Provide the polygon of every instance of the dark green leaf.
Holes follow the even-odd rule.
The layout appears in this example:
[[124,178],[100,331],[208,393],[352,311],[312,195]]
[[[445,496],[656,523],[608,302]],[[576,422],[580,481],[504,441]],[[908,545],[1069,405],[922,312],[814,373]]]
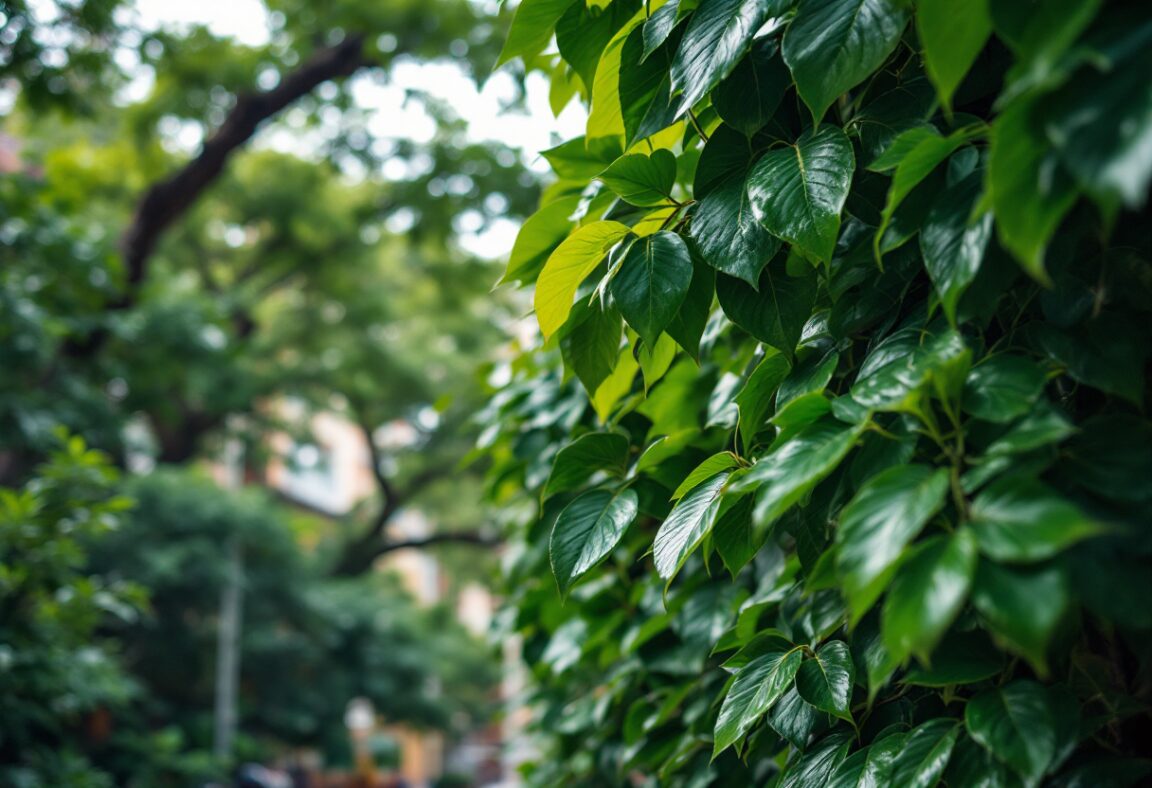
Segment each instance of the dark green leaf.
[[962,529],[951,535],[933,537],[920,544],[899,570],[883,606],[882,619],[882,632],[885,645],[895,658],[903,663],[913,654],[927,664],[934,648],[958,614],[968,594],[977,565],[977,547],[974,536],[968,529]]
[[972,527],[983,553],[999,561],[1008,562],[1035,562],[1051,558],[1068,547],[1103,530],[1099,524],[1085,515],[1080,509],[1058,495],[1047,486],[1035,480],[1010,477],[995,482],[981,493],[972,504],[970,514]]
[[581,2],[573,3],[556,24],[556,43],[561,55],[579,75],[587,90],[591,90],[597,67],[604,49],[619,29],[633,16],[640,6],[639,0],[613,0],[605,7],[593,7]]
[[813,656],[804,660],[796,675],[796,687],[802,698],[817,708],[841,718],[851,721],[850,707],[855,671],[850,652],[846,644],[840,641],[830,641],[819,648]]
[[613,371],[619,358],[623,325],[619,312],[614,308],[602,310],[596,305],[586,306],[586,314],[581,320],[578,313],[574,320],[580,320],[560,342],[564,362],[577,376],[591,397],[601,384]]
[[752,560],[760,546],[753,539],[752,517],[753,497],[747,494],[735,501],[720,516],[713,530],[713,545],[727,569],[734,576]]
[[680,500],[664,521],[656,535],[653,551],[655,564],[659,576],[668,582],[672,580],[690,554],[710,532],[716,520],[720,507],[721,495],[728,480],[729,473],[720,473],[694,489]]
[[1044,388],[1046,377],[1042,368],[1025,358],[1009,354],[993,356],[977,365],[970,372],[964,384],[963,409],[981,419],[996,422],[1009,422],[1029,412]]
[[790,73],[777,53],[776,44],[767,40],[756,43],[749,54],[743,58],[730,75],[717,86],[712,95],[713,104],[723,121],[747,136],[752,136],[770,121],[792,80]]
[[730,73],[748,50],[753,35],[767,19],[771,10],[771,3],[766,0],[712,0],[701,5],[691,18],[671,68],[673,91],[681,93],[678,103],[677,115],[689,109]]
[[765,714],[784,693],[791,688],[802,658],[802,652],[799,647],[792,647],[785,650],[771,651],[756,658],[740,669],[723,702],[716,724],[714,738],[713,758],[741,738],[756,721]]
[[965,725],[973,739],[1016,772],[1031,786],[1038,783],[1055,754],[1055,727],[1047,690],[1035,681],[1019,680],[1002,687],[988,690],[971,699],[965,707]]
[[626,202],[633,205],[647,207],[666,204],[670,197],[676,174],[676,160],[672,153],[663,149],[656,149],[651,155],[639,154],[628,154],[618,159],[599,175],[599,179]]
[[629,444],[625,436],[618,433],[590,433],[582,436],[560,450],[553,461],[551,473],[545,486],[544,497],[579,488],[594,472],[602,470],[621,478],[627,470]]
[[829,106],[842,94],[859,84],[881,65],[898,44],[908,19],[907,12],[900,4],[886,0],[801,0],[794,18],[785,35],[782,46],[783,57],[794,77],[799,94],[810,109],[816,123],[820,122]]
[[665,328],[666,332],[679,344],[681,348],[695,359],[699,360],[701,339],[711,313],[715,292],[715,271],[700,259],[699,254],[692,254],[693,272],[688,292],[674,317]]
[[850,735],[841,731],[831,733],[807,750],[793,763],[786,768],[779,783],[779,788],[808,788],[812,786],[824,786],[832,773],[845,759],[851,743]]
[[730,177],[709,192],[699,202],[692,216],[691,231],[702,257],[718,271],[743,280],[753,287],[757,287],[762,270],[780,249],[780,241],[766,230],[756,219],[751,208],[742,173]]
[[693,275],[692,259],[685,243],[676,233],[662,231],[636,241],[628,250],[610,286],[611,292],[624,319],[639,335],[648,347],[654,346],[660,334],[673,319],[687,296]]
[[943,687],[976,683],[996,675],[1004,669],[1004,658],[984,633],[951,633],[943,639],[933,655],[930,667],[913,666],[901,679],[902,683],[916,686]]
[[605,558],[616,545],[636,516],[638,500],[634,490],[626,489],[618,492],[607,490],[593,490],[579,496],[563,510],[557,520],[551,536],[549,553],[554,574],[562,596],[566,596],[572,585],[584,574]]
[[947,766],[960,731],[959,721],[951,719],[935,719],[925,723],[910,731],[903,741],[901,749],[895,758],[891,784],[907,788],[930,788],[937,785]]
[[1068,578],[1064,569],[1056,563],[1023,568],[1001,566],[988,561],[981,561],[973,584],[972,599],[974,605],[987,622],[989,630],[1002,646],[1025,657],[1041,674],[1046,673],[1048,647],[1071,604]]
[[770,150],[750,171],[747,181],[749,199],[757,218],[770,233],[796,246],[807,255],[822,261],[830,260],[839,234],[840,216],[851,185],[855,165],[852,147],[842,130],[827,124],[817,132],[808,131],[794,144]]
[[867,747],[852,754],[833,772],[824,788],[863,788],[867,786],[882,786],[891,785],[894,762],[904,742],[905,734],[896,733],[877,740]]
[[765,267],[759,276],[758,291],[742,280],[722,274],[718,275],[716,285],[717,296],[721,307],[731,320],[754,337],[784,353],[788,358],[792,357],[816,298],[817,284],[814,272],[809,269],[801,276],[792,276],[784,272],[778,261]]
[[926,69],[945,108],[949,108],[952,96],[972,65],[991,33],[992,27],[986,0],[916,0],[916,25],[923,51]]
[[960,298],[977,275],[991,234],[992,218],[988,213],[973,217],[972,211],[981,193],[981,174],[974,173],[948,189],[935,200],[920,231],[920,245],[925,267],[933,283],[949,321],[955,326],[957,308]]
[[742,442],[746,448],[750,446],[756,433],[765,426],[764,418],[771,408],[772,398],[781,382],[792,368],[786,356],[774,350],[770,349],[750,375],[744,386],[736,396],[735,400],[739,410],[739,427]]

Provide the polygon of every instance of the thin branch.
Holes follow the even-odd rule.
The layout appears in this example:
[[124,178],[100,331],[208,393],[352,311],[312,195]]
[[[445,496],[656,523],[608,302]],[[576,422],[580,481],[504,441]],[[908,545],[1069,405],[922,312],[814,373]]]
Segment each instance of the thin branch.
[[465,532],[449,532],[433,534],[427,537],[385,543],[375,552],[375,557],[400,550],[407,549],[420,549],[443,544],[465,544],[477,546],[491,547],[499,545],[502,541],[498,538],[478,531],[469,531]]
[[422,549],[447,544],[462,544],[481,547],[491,547],[501,544],[499,539],[479,531],[462,531],[437,533],[424,537],[390,541],[378,536],[374,538],[362,538],[346,546],[331,572],[333,576],[353,576],[362,574],[370,570],[377,559],[386,554],[406,549]]
[[382,457],[374,439],[374,429],[363,420],[357,420],[357,424],[365,440],[369,453],[371,471],[376,482],[382,498],[382,514],[377,519],[378,525],[372,530],[377,533],[394,511],[399,508],[400,498],[391,481],[384,473],[382,467]]

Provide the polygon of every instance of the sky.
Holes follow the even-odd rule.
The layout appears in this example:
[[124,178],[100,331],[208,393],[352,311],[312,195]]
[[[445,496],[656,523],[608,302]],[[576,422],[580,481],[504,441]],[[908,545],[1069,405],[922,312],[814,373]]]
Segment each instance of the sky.
[[[352,88],[358,103],[375,111],[369,127],[378,137],[406,137],[422,143],[431,139],[435,124],[415,103],[405,105],[404,98],[407,89],[423,90],[450,103],[469,124],[469,136],[478,141],[494,140],[523,150],[525,161],[539,171],[547,171],[538,152],[583,133],[586,115],[575,101],[556,119],[549,108],[547,81],[539,74],[530,75],[527,82],[527,114],[501,112],[501,105],[515,95],[514,83],[509,75],[498,72],[487,80],[481,91],[457,66],[447,62],[423,64],[404,62],[394,65],[389,85],[379,85],[367,79],[356,79]],[[203,23],[216,34],[231,36],[244,43],[258,46],[268,40],[268,20],[261,0],[135,0],[140,22],[146,27],[181,27]],[[519,225],[501,220],[480,235],[464,233],[460,243],[472,253],[497,258],[508,255]],[[262,137],[258,144],[289,151],[311,148],[311,144],[282,124],[272,133]]]

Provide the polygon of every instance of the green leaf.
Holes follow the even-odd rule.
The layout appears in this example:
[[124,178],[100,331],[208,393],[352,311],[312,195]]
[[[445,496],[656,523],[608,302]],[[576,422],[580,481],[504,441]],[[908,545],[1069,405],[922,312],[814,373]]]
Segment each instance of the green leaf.
[[806,495],[821,481],[836,468],[852,448],[864,429],[864,425],[845,425],[829,418],[806,427],[789,441],[755,464],[750,471],[741,481],[741,487],[747,489],[758,487],[754,520],[759,533],[765,533],[777,519]]
[[622,54],[625,42],[633,24],[640,21],[634,18],[634,21],[625,26],[606,46],[597,66],[591,92],[591,105],[588,117],[586,135],[589,142],[605,138],[614,140],[624,135],[625,129],[622,111],[622,101],[619,89],[621,81],[622,63]]
[[980,174],[973,173],[941,194],[934,202],[920,231],[920,246],[925,266],[951,324],[956,325],[956,312],[960,298],[971,284],[979,271],[992,230],[992,217],[989,212],[972,218],[972,211],[981,193],[982,184]]
[[579,285],[601,262],[609,249],[630,233],[630,229],[625,225],[612,221],[598,221],[580,227],[557,248],[548,259],[538,279],[534,303],[541,330],[546,339],[558,330],[566,321],[572,309],[572,303]]
[[823,392],[827,387],[839,364],[839,354],[830,349],[826,354],[811,353],[800,362],[789,376],[781,383],[777,396],[777,409],[782,409],[793,400],[809,393]]
[[1028,273],[1043,284],[1049,281],[1044,266],[1045,247],[1062,219],[1076,201],[1077,191],[1070,177],[1062,168],[1038,128],[1034,116],[1037,107],[1032,99],[1022,99],[1012,103],[999,115],[992,127],[987,185],[1001,243],[1014,254]]
[[592,87],[597,66],[605,48],[617,32],[636,12],[640,6],[638,0],[613,0],[604,8],[591,7],[583,2],[574,2],[557,22],[555,35],[558,48],[563,59],[571,65],[588,89]]
[[891,778],[894,761],[904,742],[905,734],[895,733],[878,740],[849,756],[830,776],[824,788],[865,788],[869,786],[883,786],[892,785]]
[[674,317],[664,329],[684,351],[698,361],[700,354],[700,342],[711,312],[715,291],[715,271],[699,258],[699,254],[692,254],[693,272],[688,292]]
[[[632,145],[636,140],[645,138],[672,125],[677,119],[675,103],[671,93],[670,65],[680,38],[680,31],[673,32],[670,38],[649,56],[644,52],[644,39],[647,25],[633,30],[626,40],[621,55],[619,95],[627,145]],[[670,3],[661,8],[658,14],[677,3]]]
[[801,697],[816,708],[851,722],[850,704],[855,674],[855,669],[848,646],[841,641],[829,641],[819,648],[812,657],[804,660],[796,674],[796,686]]
[[1043,561],[1056,555],[1077,542],[1102,532],[1104,528],[1039,481],[1009,477],[994,483],[977,496],[971,507],[971,524],[983,553],[998,561],[1019,563]]
[[645,394],[668,372],[677,355],[677,346],[674,340],[666,334],[661,334],[654,347],[641,344],[637,355],[644,383]]
[[724,699],[715,727],[714,738],[713,758],[743,737],[756,721],[768,711],[785,692],[791,688],[802,659],[802,652],[797,646],[784,650],[768,651],[741,668]]
[[643,26],[643,56],[645,60],[667,40],[680,19],[680,5],[679,0],[671,0],[652,13]]
[[497,67],[517,57],[531,57],[542,51],[547,45],[553,34],[553,28],[574,0],[522,0],[515,13],[508,35],[496,64]]
[[952,535],[933,537],[921,543],[897,573],[882,610],[882,633],[885,645],[894,657],[905,664],[909,655],[915,655],[926,664],[934,648],[958,614],[967,596],[977,564],[977,547],[974,537],[968,529],[961,529]]
[[628,347],[624,347],[620,353],[612,373],[603,381],[592,396],[592,405],[602,423],[607,423],[611,414],[617,405],[632,389],[634,379],[639,366]]
[[941,688],[953,685],[975,684],[998,674],[1004,669],[1004,657],[992,644],[988,636],[979,631],[969,633],[951,633],[943,639],[933,655],[931,667],[912,666],[902,677],[901,682],[908,685]]
[[1037,785],[1055,754],[1056,738],[1052,710],[1047,690],[1041,685],[1031,680],[1017,680],[1005,686],[984,691],[970,700],[965,707],[965,726],[974,740],[1023,778],[1028,785]]
[[712,455],[695,467],[673,493],[672,500],[677,500],[716,474],[736,467],[738,463],[736,456],[726,451]]
[[757,290],[741,280],[723,274],[717,275],[716,290],[721,308],[731,320],[754,337],[791,358],[800,339],[803,328],[809,317],[816,297],[817,284],[814,272],[809,269],[801,276],[790,276],[777,264],[770,264],[761,272]]
[[577,497],[560,513],[552,532],[549,548],[551,564],[561,595],[566,597],[572,586],[579,578],[605,558],[617,544],[636,516],[638,508],[638,496],[631,488],[615,492],[608,490],[592,490]]
[[973,584],[972,601],[985,620],[996,641],[1008,649],[1026,658],[1041,675],[1046,674],[1048,647],[1071,604],[1069,583],[1065,570],[1058,565],[1052,564],[1018,568],[1001,566],[988,561],[981,561]]
[[782,443],[787,441],[802,429],[831,411],[831,401],[821,392],[812,392],[800,396],[790,401],[783,407],[778,409],[770,420],[772,424],[776,426],[778,431],[776,441]]
[[721,497],[730,474],[720,473],[696,487],[679,501],[666,518],[656,535],[653,551],[655,564],[659,577],[670,583],[685,561],[712,529],[719,512]]
[[961,335],[954,331],[946,331],[935,336],[927,334],[918,329],[910,328],[896,332],[874,348],[861,365],[857,380],[851,390],[851,397],[862,405],[875,410],[904,411],[917,408],[917,393],[936,376],[945,373],[953,364],[964,359],[968,353]]
[[1046,380],[1044,370],[1026,358],[1010,354],[999,354],[989,358],[971,369],[964,384],[963,407],[965,411],[979,418],[998,423],[1009,422],[1029,412],[1043,390]]
[[500,284],[513,281],[530,281],[536,277],[550,254],[567,236],[573,225],[571,218],[579,204],[579,196],[560,198],[543,206],[524,222],[516,238],[505,273]]
[[770,348],[749,376],[744,386],[735,398],[739,413],[739,429],[742,443],[746,447],[750,446],[755,435],[764,425],[764,418],[771,407],[773,394],[791,369],[787,357]]
[[869,610],[887,587],[903,550],[920,532],[924,526],[943,506],[949,487],[948,471],[921,465],[903,465],[891,468],[871,478],[842,511],[836,537],[839,548],[837,566],[843,580],[843,591],[848,601],[853,625]]
[[546,499],[553,495],[578,488],[595,472],[603,470],[614,476],[623,477],[627,469],[629,444],[627,437],[621,434],[597,432],[585,434],[563,448],[556,455],[543,495]]
[[673,92],[682,92],[677,105],[677,116],[689,109],[732,71],[748,49],[753,35],[769,17],[772,5],[766,0],[712,0],[700,6],[692,16],[671,68]]
[[761,545],[753,541],[752,514],[754,498],[748,494],[734,501],[719,517],[712,534],[712,543],[725,566],[733,577],[754,557]]
[[790,73],[777,53],[775,43],[766,40],[757,43],[739,63],[730,75],[717,86],[712,95],[713,105],[723,121],[747,136],[751,137],[771,120],[792,80]]
[[700,199],[692,215],[691,232],[702,257],[718,271],[743,280],[755,289],[758,285],[760,275],[764,268],[780,249],[780,241],[766,230],[757,220],[750,205],[743,172],[727,178]]
[[610,286],[612,295],[625,321],[636,331],[647,346],[654,346],[660,334],[674,318],[688,293],[693,275],[693,263],[687,246],[677,233],[661,231],[636,241],[628,250]]
[[599,179],[626,202],[635,206],[649,207],[667,204],[670,198],[676,175],[676,158],[669,150],[657,149],[651,155],[639,154],[630,154],[620,157],[599,175]]
[[1090,68],[1081,69],[1047,104],[1045,129],[1047,138],[1059,153],[1061,161],[1083,189],[1108,211],[1120,203],[1135,211],[1146,203],[1152,171],[1152,90],[1147,74],[1152,73],[1152,51],[1146,49],[1118,67],[1100,71]]
[[799,94],[812,113],[815,123],[819,123],[827,110],[839,96],[862,82],[881,66],[898,44],[908,19],[907,13],[900,4],[889,0],[801,0],[795,16],[783,39],[782,54],[795,80]]
[[[881,158],[870,167],[879,171],[887,166],[896,155],[894,151],[903,152],[895,168],[882,213],[880,225],[875,235],[874,251],[878,259],[881,253],[881,243],[897,209],[908,195],[938,166],[955,151],[983,132],[983,127],[968,127],[956,131],[946,137],[920,129],[905,132]],[[905,152],[902,137],[915,136],[915,142]]]
[[801,698],[794,686],[782,695],[769,713],[768,722],[772,729],[799,750],[805,750],[819,721],[827,717]]
[[779,783],[779,788],[809,788],[813,786],[824,786],[831,775],[845,759],[848,750],[851,745],[851,736],[843,731],[834,731],[809,748],[792,764],[786,768]]
[[1067,417],[1044,400],[1040,400],[1029,415],[1019,421],[1006,433],[989,445],[985,453],[987,459],[1021,453],[1062,441],[1075,432]]
[[931,720],[910,731],[904,740],[900,751],[895,757],[891,783],[905,788],[932,788],[937,785],[946,768],[959,734],[960,728],[958,721],[944,718]]
[[751,169],[747,181],[748,196],[756,217],[770,233],[794,245],[807,255],[822,261],[830,260],[839,234],[840,216],[851,185],[855,165],[852,146],[840,128],[828,125],[815,132],[807,131],[796,143],[771,150]]
[[[611,375],[619,358],[623,323],[618,311],[614,308],[602,311],[597,304],[591,305],[577,304],[576,314],[571,320],[576,323],[560,340],[562,357],[566,366],[574,372],[590,395],[594,394],[601,384]],[[582,317],[580,311],[586,312]]]
[[987,0],[916,0],[916,25],[923,52],[926,70],[945,108],[950,109],[952,96],[984,46],[993,29],[987,6]]

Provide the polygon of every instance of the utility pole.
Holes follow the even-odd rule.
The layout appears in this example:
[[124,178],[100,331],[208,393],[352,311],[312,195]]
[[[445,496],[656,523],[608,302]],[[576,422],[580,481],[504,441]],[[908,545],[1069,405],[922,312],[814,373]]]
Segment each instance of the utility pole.
[[[215,692],[213,753],[220,762],[227,763],[231,757],[237,722],[237,691],[240,662],[240,641],[242,622],[243,555],[239,535],[233,534],[227,542],[227,576],[221,595],[218,620]],[[226,488],[239,490],[243,481],[243,446],[239,440],[233,439],[226,444],[225,456]]]

